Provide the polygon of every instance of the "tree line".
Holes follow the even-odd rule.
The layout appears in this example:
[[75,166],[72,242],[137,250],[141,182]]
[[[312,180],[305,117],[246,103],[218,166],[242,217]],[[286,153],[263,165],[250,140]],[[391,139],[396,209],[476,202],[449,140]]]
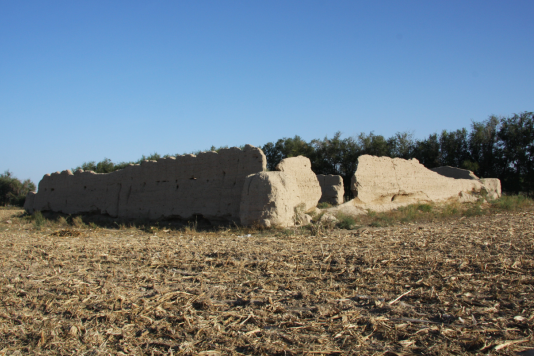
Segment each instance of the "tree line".
[[5,206],[9,205],[18,206],[23,206],[24,204],[27,193],[36,189],[35,184],[28,179],[22,181],[15,177],[14,178],[13,174],[8,170],[1,174],[0,175],[0,205]]
[[[399,132],[388,138],[381,135],[361,133],[357,136],[342,138],[339,131],[333,137],[306,141],[298,136],[291,138],[282,138],[274,142],[269,142],[261,147],[266,156],[268,170],[273,170],[282,159],[301,155],[311,159],[312,169],[316,174],[331,174],[343,176],[346,198],[352,198],[350,187],[351,178],[357,168],[358,157],[365,154],[408,159],[417,158],[427,169],[442,166],[450,166],[471,170],[480,178],[500,178],[504,192],[515,193],[534,194],[534,112],[525,112],[507,117],[490,116],[487,120],[480,122],[472,122],[470,129],[463,128],[455,131],[444,130],[440,133],[434,133],[423,139],[415,139],[410,132]],[[73,169],[93,170],[98,173],[107,173],[120,169],[132,163],[139,163],[145,160],[156,160],[170,155],[161,156],[156,153],[146,156],[142,156],[138,161],[115,163],[106,158],[99,162],[87,162]],[[217,151],[228,146],[217,148],[213,146],[207,151]],[[203,151],[190,152],[197,154]]]
[[[423,139],[415,139],[412,133],[400,132],[388,138],[380,135],[361,133],[357,136],[342,138],[339,131],[332,138],[314,139],[308,142],[297,136],[290,138],[282,138],[274,142],[269,142],[261,147],[267,158],[267,168],[272,171],[282,159],[302,155],[309,158],[312,164],[312,170],[317,174],[331,174],[343,176],[346,198],[352,198],[350,187],[351,178],[357,168],[358,157],[365,154],[409,159],[416,158],[427,168],[446,166],[458,167],[470,170],[482,178],[499,178],[504,192],[534,195],[534,112],[524,112],[507,117],[490,116],[486,121],[472,122],[470,129],[463,128],[452,132],[444,130],[440,133],[434,133]],[[22,205],[27,192],[35,189],[35,185],[29,180],[21,182],[7,170],[0,178],[0,205]],[[133,162],[125,162],[115,163],[107,158],[99,162],[86,162],[74,169],[90,170],[100,173],[109,173],[123,168],[132,163],[139,163],[145,160],[156,160],[170,155],[160,156],[157,152]],[[217,148],[213,146],[207,151],[217,151],[228,146]],[[190,152],[196,155],[202,151]]]
[[[97,173],[109,173],[118,170],[122,169],[131,164],[139,164],[146,160],[157,160],[161,158],[167,158],[173,155],[167,154],[162,156],[157,153],[153,153],[147,156],[142,155],[142,157],[136,161],[124,162],[116,163],[112,162],[110,158],[105,158],[99,162],[94,161],[84,162],[83,164],[72,169],[73,172],[80,169],[86,171],[93,171]],[[193,154],[197,155],[200,153],[208,151],[213,151],[217,152],[223,149],[228,148],[228,145],[219,147],[211,146],[211,148],[207,150],[200,150],[189,152],[183,154]],[[244,145],[239,147],[243,149]],[[177,153],[175,156],[181,155]]]
[[356,170],[358,157],[365,154],[410,159],[415,158],[427,168],[446,166],[458,167],[470,170],[482,178],[500,178],[504,192],[521,193],[532,195],[534,191],[534,112],[525,112],[508,117],[490,116],[487,120],[480,122],[473,122],[469,130],[465,128],[449,132],[445,130],[440,133],[434,133],[423,139],[414,139],[413,134],[405,132],[398,133],[388,138],[372,133],[362,133],[355,137],[342,138],[339,131],[332,138],[316,139],[306,142],[299,136],[279,139],[276,143],[270,142],[264,145],[262,149],[266,155],[269,169],[273,170],[282,159],[301,155],[308,157],[311,161],[313,171],[317,174],[331,174],[343,176],[346,198],[352,198],[350,184],[352,176]]

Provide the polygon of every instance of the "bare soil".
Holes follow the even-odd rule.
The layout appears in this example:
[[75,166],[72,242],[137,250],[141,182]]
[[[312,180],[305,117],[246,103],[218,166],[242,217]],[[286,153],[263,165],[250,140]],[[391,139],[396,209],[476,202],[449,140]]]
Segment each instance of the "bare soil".
[[504,355],[528,354],[534,347],[534,212],[504,213],[437,222],[355,230],[333,230],[323,237],[310,236],[296,229],[293,235],[275,230],[251,233],[234,229],[214,232],[124,229],[45,227],[39,230],[17,210],[0,210],[0,355],[32,354],[41,355],[164,355],[411,355],[485,354]]

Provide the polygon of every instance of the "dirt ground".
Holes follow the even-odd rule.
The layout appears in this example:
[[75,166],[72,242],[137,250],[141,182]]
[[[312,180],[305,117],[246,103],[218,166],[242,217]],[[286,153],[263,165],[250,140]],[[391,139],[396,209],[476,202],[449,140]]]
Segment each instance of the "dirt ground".
[[504,213],[422,224],[409,224],[383,228],[363,228],[356,230],[334,230],[320,237],[274,230],[249,234],[236,229],[216,232],[203,232],[156,229],[147,232],[137,229],[72,228],[44,227],[38,230],[16,210],[0,210],[0,355],[34,354],[41,355],[356,355],[444,355],[453,354],[530,355],[534,346],[534,212]]

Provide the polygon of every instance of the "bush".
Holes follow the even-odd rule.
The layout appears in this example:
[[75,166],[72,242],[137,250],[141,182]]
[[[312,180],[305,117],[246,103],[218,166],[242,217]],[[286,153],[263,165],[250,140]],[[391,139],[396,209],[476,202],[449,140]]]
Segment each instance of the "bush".
[[85,226],[85,222],[84,224],[83,220],[81,216],[77,216],[72,219],[72,226],[73,226],[77,228],[84,228]]
[[332,207],[332,205],[327,202],[322,202],[317,205],[317,208],[322,209],[326,209]]
[[459,203],[455,202],[456,203],[447,204],[442,210],[440,215],[442,216],[440,217],[448,217],[458,215],[460,212],[459,207]]
[[287,228],[285,228],[281,230],[280,233],[283,237],[289,237],[295,235],[295,231],[291,229]]
[[534,205],[534,201],[530,198],[522,195],[513,195],[511,196],[504,196],[492,202],[492,207],[499,210],[512,211],[522,209]]
[[349,230],[354,228],[356,224],[356,221],[354,217],[341,213],[339,213],[335,216],[338,220],[336,224],[337,227],[341,229],[345,229]]
[[0,204],[5,206],[10,205],[18,206],[22,207],[25,202],[25,198],[28,192],[36,190],[35,184],[28,179],[22,182],[18,179],[12,175],[12,173],[8,170],[1,174],[0,175]]
[[399,212],[401,217],[400,218],[401,222],[405,222],[404,223],[415,220],[418,216],[418,212],[419,210],[416,205],[409,205],[407,206],[398,208],[398,212]]
[[462,215],[467,217],[478,216],[483,215],[484,213],[479,202],[477,202],[465,210]]
[[394,222],[394,218],[386,213],[380,213],[375,216],[375,221],[371,222],[370,226],[375,227],[383,227],[392,225]]
[[60,226],[65,227],[69,225],[67,219],[63,216],[59,216],[57,220],[57,224]]
[[370,209],[367,209],[367,216],[371,218],[372,218],[376,217],[377,213],[374,211]]
[[33,214],[33,222],[36,229],[40,229],[45,225],[46,221],[46,220],[40,211],[35,211]]
[[418,204],[416,209],[422,212],[428,213],[432,211],[432,205],[428,204]]

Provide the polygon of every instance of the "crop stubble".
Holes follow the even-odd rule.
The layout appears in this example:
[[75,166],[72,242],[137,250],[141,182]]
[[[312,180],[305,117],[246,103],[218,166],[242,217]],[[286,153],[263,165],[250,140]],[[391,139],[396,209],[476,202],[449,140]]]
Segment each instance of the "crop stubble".
[[429,355],[477,353],[510,354],[533,348],[534,300],[534,212],[507,213],[426,224],[401,225],[387,228],[366,228],[355,231],[335,230],[323,237],[304,235],[281,236],[273,230],[242,237],[235,230],[216,232],[192,232],[161,230],[150,233],[135,229],[97,229],[35,230],[21,219],[7,224],[8,215],[3,211],[0,236],[0,355],[21,353],[105,355],[110,354],[222,354],[325,354]]

